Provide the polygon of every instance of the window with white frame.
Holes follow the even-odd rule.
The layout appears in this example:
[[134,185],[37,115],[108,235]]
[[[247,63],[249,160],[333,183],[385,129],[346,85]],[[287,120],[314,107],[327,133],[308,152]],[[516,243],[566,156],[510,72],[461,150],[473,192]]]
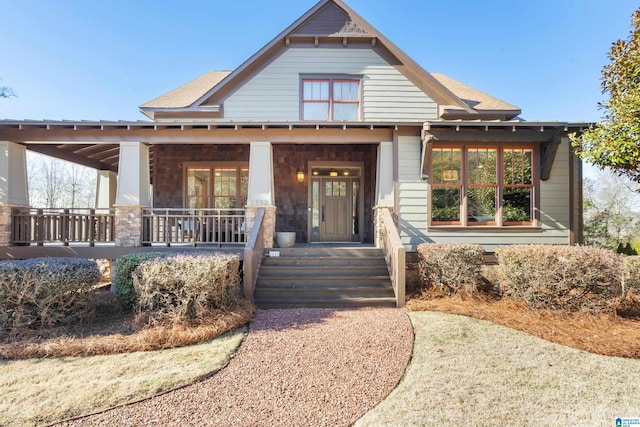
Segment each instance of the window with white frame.
[[534,147],[522,147],[500,146],[493,147],[479,146],[451,146],[432,148],[430,181],[431,187],[430,222],[431,226],[532,226],[535,222],[535,187],[533,169]]
[[340,78],[302,78],[302,96],[301,115],[303,120],[316,121],[355,121],[360,120],[360,79]]

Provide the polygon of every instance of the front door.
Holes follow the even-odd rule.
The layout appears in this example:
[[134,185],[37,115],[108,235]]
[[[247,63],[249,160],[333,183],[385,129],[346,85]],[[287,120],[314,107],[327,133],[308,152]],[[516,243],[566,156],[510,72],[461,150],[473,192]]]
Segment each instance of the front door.
[[360,230],[362,218],[360,175],[361,168],[356,167],[328,168],[318,167],[313,169],[310,181],[311,196],[310,201],[310,242],[360,242]]
[[342,178],[319,178],[324,183],[319,187],[322,189],[320,198],[321,210],[320,235],[322,241],[351,241],[350,224],[350,210],[351,192],[349,188],[350,180]]

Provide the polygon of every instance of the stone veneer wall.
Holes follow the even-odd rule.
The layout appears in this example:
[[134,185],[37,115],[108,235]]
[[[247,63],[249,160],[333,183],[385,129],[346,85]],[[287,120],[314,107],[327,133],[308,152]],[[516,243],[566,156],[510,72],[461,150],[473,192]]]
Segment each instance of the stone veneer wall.
[[[363,144],[340,145],[336,144],[317,145],[295,144],[273,144],[275,201],[277,207],[276,218],[276,231],[296,231],[296,242],[307,242],[308,236],[307,224],[308,218],[308,186],[309,174],[308,161],[341,162],[345,161],[354,162],[363,162],[364,227],[362,231],[364,242],[373,243],[373,215],[372,211],[375,195],[375,188],[377,157],[377,145]],[[299,168],[303,168],[305,175],[305,181],[301,183],[297,181],[297,172]]]
[[275,237],[275,217],[276,207],[257,207],[249,206],[246,213],[248,226],[247,229],[248,233],[250,234],[255,224],[255,220],[258,209],[262,208],[265,209],[263,221],[263,243],[265,248],[273,248]]
[[12,206],[0,206],[0,246],[9,246],[11,242],[12,238]]
[[154,174],[154,206],[160,207],[183,208],[184,174],[184,162],[201,162],[205,163],[220,162],[244,162],[248,164],[249,160],[250,146],[246,144],[223,145],[189,144],[158,144],[154,146],[155,169]]
[[142,230],[143,208],[136,206],[116,206],[115,211],[115,246],[120,247],[138,247],[142,246]]

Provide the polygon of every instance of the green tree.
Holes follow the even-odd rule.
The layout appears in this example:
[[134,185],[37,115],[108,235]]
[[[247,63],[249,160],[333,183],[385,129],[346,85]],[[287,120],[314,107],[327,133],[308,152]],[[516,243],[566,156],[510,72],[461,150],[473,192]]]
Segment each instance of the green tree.
[[613,249],[622,248],[638,237],[640,221],[640,200],[638,196],[638,185],[631,182],[626,178],[612,173],[600,172],[594,179],[586,178],[584,184],[584,238],[586,244]]
[[574,137],[573,142],[579,156],[584,160],[597,166],[601,169],[608,168],[635,181],[640,183],[640,146],[638,142],[640,135],[640,8],[633,13],[632,28],[628,37],[613,43],[609,51],[608,56],[611,62],[602,69],[601,84],[603,94],[608,95],[608,100],[598,104],[604,112],[602,121],[586,130],[580,137]]

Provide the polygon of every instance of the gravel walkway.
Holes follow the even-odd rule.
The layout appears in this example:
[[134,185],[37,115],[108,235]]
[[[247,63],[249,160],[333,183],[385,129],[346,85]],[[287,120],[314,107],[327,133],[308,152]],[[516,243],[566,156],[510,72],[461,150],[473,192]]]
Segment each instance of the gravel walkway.
[[136,426],[158,425],[167,426],[207,425],[224,426],[348,426],[383,399],[398,383],[411,356],[413,341],[413,332],[410,320],[402,309],[368,308],[356,310],[314,309],[259,310],[252,324],[248,335],[235,356],[226,368],[206,380],[145,401],[116,408],[103,413],[65,423],[71,426],[99,425]]

